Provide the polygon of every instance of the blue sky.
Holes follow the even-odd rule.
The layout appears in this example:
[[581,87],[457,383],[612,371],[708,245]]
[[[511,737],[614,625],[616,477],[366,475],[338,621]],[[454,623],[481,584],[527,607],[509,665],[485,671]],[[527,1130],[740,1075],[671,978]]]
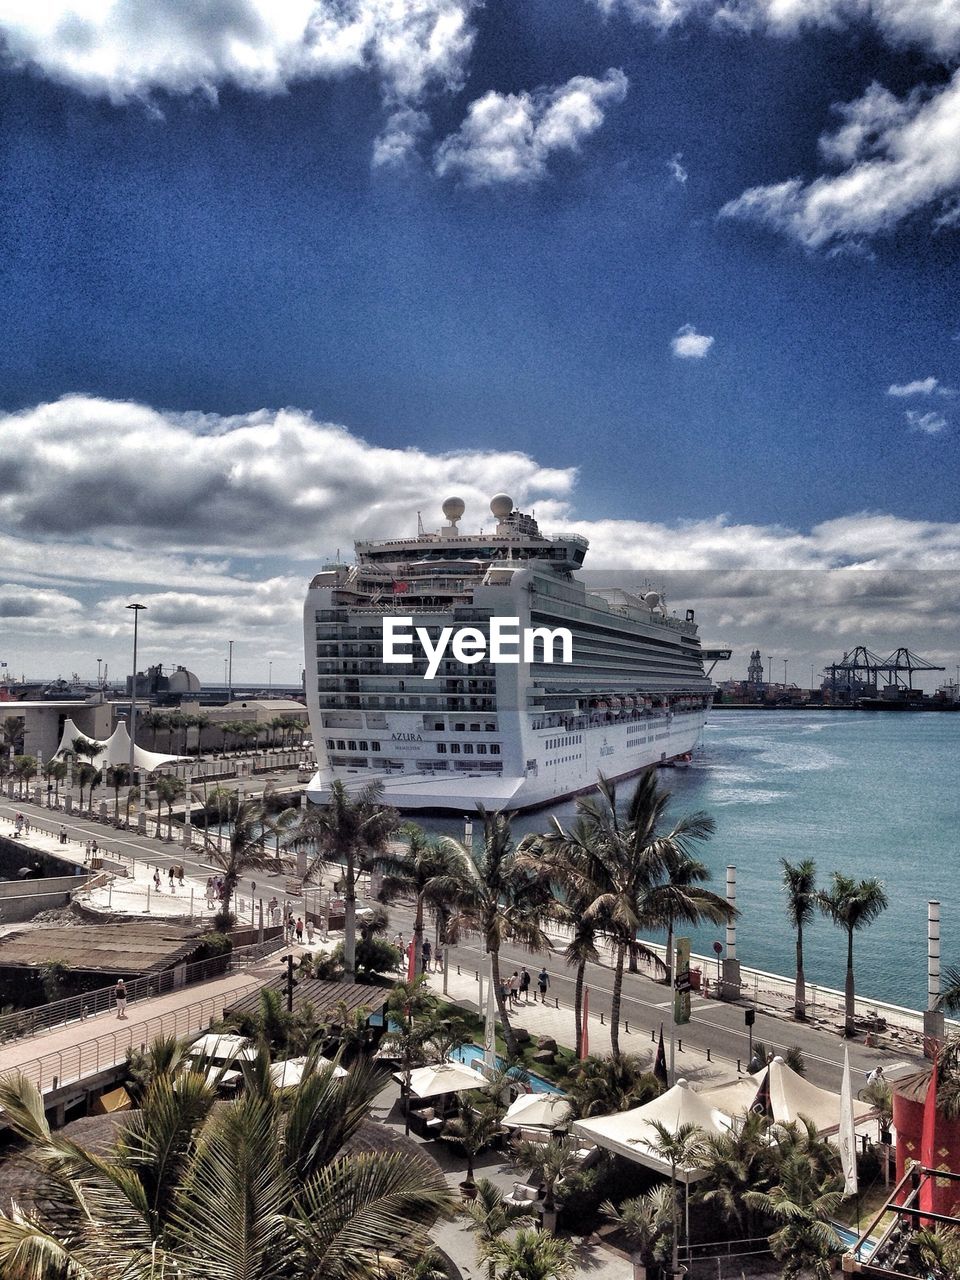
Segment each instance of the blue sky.
[[392,534],[461,491],[482,521],[482,499],[505,487],[552,528],[579,527],[592,539],[591,566],[706,568],[960,567],[960,512],[956,484],[960,330],[957,279],[960,208],[960,15],[931,0],[527,0],[285,0],[214,0],[185,17],[173,1],[0,3],[0,245],[0,657],[37,675],[89,671],[102,653],[121,666],[127,647],[125,599],[146,599],[148,661],[185,661],[213,679],[228,638],[290,678],[299,668],[298,610],[311,568],[358,534]]

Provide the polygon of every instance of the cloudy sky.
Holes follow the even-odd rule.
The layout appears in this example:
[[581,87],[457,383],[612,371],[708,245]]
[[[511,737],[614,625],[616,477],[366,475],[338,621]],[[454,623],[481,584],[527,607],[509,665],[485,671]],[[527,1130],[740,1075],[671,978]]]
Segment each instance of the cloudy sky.
[[[237,681],[295,680],[301,663],[299,617],[307,577],[358,535],[385,535],[438,522],[441,499],[458,492],[469,504],[464,527],[480,526],[490,494],[504,488],[552,531],[574,527],[591,538],[591,567],[685,571],[708,637],[793,657],[797,674],[861,639],[879,649],[887,633],[953,668],[958,657],[950,573],[960,568],[957,437],[960,426],[960,6],[949,0],[220,0],[185,6],[175,0],[0,0],[0,660],[33,677],[127,671],[131,599],[143,600],[142,661],[187,664],[212,681],[233,638]],[[809,593],[822,604],[803,638],[790,630],[806,592],[768,574],[852,567],[874,571]]]

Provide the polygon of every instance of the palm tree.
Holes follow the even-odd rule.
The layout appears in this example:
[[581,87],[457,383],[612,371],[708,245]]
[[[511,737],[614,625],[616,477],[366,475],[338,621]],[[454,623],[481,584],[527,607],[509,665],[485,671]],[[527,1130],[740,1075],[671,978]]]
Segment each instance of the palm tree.
[[50,1131],[36,1087],[18,1075],[0,1081],[0,1100],[8,1125],[27,1142],[44,1175],[44,1197],[31,1214],[0,1215],[0,1273],[38,1280],[178,1276],[183,1280],[312,1280],[374,1280],[382,1263],[387,1275],[413,1264],[428,1246],[428,1230],[438,1216],[452,1212],[454,1201],[439,1172],[405,1153],[354,1154],[346,1145],[355,1136],[384,1080],[380,1074],[361,1063],[344,1078],[334,1079],[332,1068],[309,1071],[298,1088],[280,1093],[270,1082],[265,1057],[245,1071],[247,1087],[238,1099],[215,1106],[215,1092],[201,1070],[158,1070],[147,1085],[141,1104],[106,1155],[98,1156]]
[[845,1034],[849,1037],[855,1035],[855,990],[853,960],[853,942],[854,932],[874,922],[888,905],[888,899],[882,881],[874,878],[857,881],[839,872],[833,872],[831,888],[817,893],[817,901],[822,911],[831,918],[834,924],[845,931],[847,936],[847,961],[845,985]]
[[191,717],[193,727],[197,729],[196,755],[199,757],[202,753],[202,739],[204,731],[211,725],[211,718],[208,714],[200,712]]
[[262,812],[260,805],[251,801],[239,801],[228,821],[228,834],[225,848],[222,841],[207,836],[205,840],[206,852],[211,861],[223,871],[223,905],[215,919],[215,928],[225,928],[232,922],[231,901],[239,880],[247,871],[268,869],[270,862],[260,843],[260,827]]
[[478,1105],[470,1094],[461,1093],[457,1095],[458,1110],[456,1116],[445,1124],[442,1135],[463,1148],[468,1163],[463,1186],[468,1189],[474,1187],[474,1162],[477,1155],[494,1141],[500,1132],[503,1111],[489,1095],[492,1091],[489,1086],[484,1092],[489,1097]]
[[83,810],[83,793],[85,786],[90,785],[90,798],[88,802],[92,805],[92,793],[95,782],[100,776],[98,772],[92,764],[84,762],[75,768],[75,781],[79,789],[79,810]]
[[743,1200],[744,1188],[764,1189],[768,1186],[767,1169],[771,1147],[769,1134],[772,1123],[768,1117],[751,1110],[746,1112],[742,1125],[719,1134],[708,1134],[704,1139],[704,1150],[698,1162],[707,1174],[698,1187],[697,1199],[716,1207],[735,1237],[753,1237],[752,1209]]
[[524,1141],[518,1142],[514,1148],[513,1161],[518,1167],[530,1169],[531,1174],[544,1189],[544,1228],[551,1231],[556,1225],[556,1192],[558,1184],[579,1167],[579,1157],[580,1141],[571,1136],[567,1135],[560,1138],[551,1138],[548,1142]]
[[591,1056],[581,1062],[576,1075],[568,1085],[572,1119],[582,1119],[615,1113],[640,1106],[658,1096],[662,1091],[660,1083],[639,1055],[622,1054],[615,1058]]
[[66,780],[69,770],[69,766],[65,760],[54,759],[47,763],[44,768],[44,774],[48,780],[52,780],[55,786],[54,795],[54,800],[56,804],[59,799],[59,787],[62,781]]
[[413,936],[415,975],[423,973],[423,944],[425,908],[428,904],[447,911],[455,905],[471,877],[466,855],[449,841],[430,840],[421,828],[411,823],[401,829],[407,841],[405,850],[390,848],[366,858],[367,869],[383,874],[382,897],[388,902],[399,896],[412,896],[414,900],[414,919]]
[[106,773],[106,782],[114,791],[115,799],[114,820],[119,823],[119,800],[120,790],[131,781],[129,766],[120,764],[108,766]]
[[511,832],[512,813],[491,813],[477,805],[484,832],[483,847],[471,849],[447,836],[442,842],[453,850],[457,866],[465,869],[467,877],[463,887],[457,912],[448,922],[446,932],[448,940],[455,939],[460,929],[466,929],[479,934],[489,957],[496,1002],[499,1010],[508,1057],[516,1058],[518,1047],[501,985],[499,958],[502,945],[507,940],[537,951],[549,950],[552,944],[542,926],[551,900],[547,882],[531,872],[526,858],[513,842]]
[[743,1197],[751,1207],[761,1211],[780,1225],[768,1240],[775,1258],[784,1263],[781,1275],[788,1280],[812,1273],[818,1280],[828,1280],[833,1270],[833,1261],[843,1250],[843,1243],[830,1223],[843,1198],[841,1179],[835,1173],[824,1176],[821,1169],[801,1151],[780,1163],[777,1184],[768,1191],[749,1190]]
[[0,723],[0,747],[6,748],[9,761],[13,760],[15,749],[24,735],[25,729],[25,718],[20,716],[6,716]]
[[25,786],[36,773],[37,769],[37,758],[31,755],[16,755],[13,760],[12,774],[18,781],[18,795],[22,798]]
[[656,1135],[651,1145],[656,1154],[669,1163],[672,1189],[671,1224],[671,1266],[674,1277],[679,1274],[678,1258],[679,1242],[679,1204],[677,1170],[681,1168],[686,1171],[699,1164],[705,1153],[704,1132],[698,1125],[686,1123],[679,1125],[675,1131],[660,1121],[650,1121]]
[[652,1270],[658,1261],[659,1245],[669,1234],[674,1192],[663,1183],[642,1195],[627,1199],[618,1207],[608,1200],[599,1205],[599,1212],[622,1229],[629,1242],[637,1251],[636,1259],[646,1270]]
[[948,1013],[960,1013],[960,966],[950,966],[943,971],[942,980],[942,987],[937,1007]]
[[[652,886],[647,898],[647,911],[666,928],[666,942],[665,955],[667,966],[666,982],[675,977],[674,932],[675,924],[679,922],[696,925],[706,922],[725,924],[736,917],[738,913],[725,899],[703,887],[703,882],[710,878],[710,872],[703,862],[688,855],[682,848],[669,846],[664,851],[663,881]],[[704,814],[695,814],[693,819],[702,819],[705,836],[714,830],[713,820]]]
[[378,803],[384,789],[379,782],[367,784],[351,795],[339,779],[331,783],[329,803],[325,806],[308,808],[303,817],[302,838],[313,843],[317,853],[304,878],[305,883],[318,874],[326,861],[335,860],[345,866],[344,976],[347,981],[354,981],[356,966],[356,876],[366,859],[385,851],[390,837],[400,824],[399,813]]
[[500,1280],[564,1280],[575,1273],[574,1243],[551,1234],[523,1228],[511,1238],[502,1237],[491,1245],[489,1258]]
[[152,735],[151,748],[156,751],[157,741],[157,735],[159,731],[166,728],[167,724],[167,717],[161,713],[154,711],[150,711],[138,718],[138,724],[143,728],[150,728]]
[[817,906],[816,879],[816,862],[812,859],[805,859],[797,864],[792,864],[785,858],[781,858],[782,876],[782,889],[787,897],[787,911],[790,922],[796,933],[795,1019],[804,1021],[806,1000],[803,955],[803,928],[813,922]]
[[[710,836],[714,827],[711,819],[701,812],[679,819],[669,831],[662,830],[670,793],[659,790],[654,768],[641,774],[624,814],[618,813],[615,787],[601,775],[597,795],[577,802],[580,817],[567,832],[555,821],[555,831],[544,841],[558,846],[559,854],[569,860],[571,876],[586,878],[601,890],[584,914],[600,920],[615,945],[615,960],[611,1015],[611,1050],[615,1057],[620,1055],[619,1032],[625,957],[629,948],[636,947],[657,965],[663,964],[652,950],[636,941],[639,929],[657,927],[665,922],[664,905],[669,896],[664,890],[658,899],[651,899],[652,890],[663,885],[668,866],[689,855],[689,847]],[[682,896],[675,897],[678,918]]]
[[183,780],[174,775],[159,775],[154,783],[154,787],[158,800],[158,813],[157,838],[160,838],[160,832],[159,801],[165,802],[167,808],[167,841],[173,840],[173,804],[184,795],[186,789]]
[[488,1280],[496,1280],[495,1263],[491,1256],[491,1249],[510,1229],[519,1225],[532,1225],[535,1217],[521,1205],[506,1202],[500,1189],[488,1179],[482,1178],[476,1181],[476,1195],[474,1199],[464,1201],[462,1212],[467,1219],[468,1229],[476,1236],[478,1253],[481,1261],[487,1264]]

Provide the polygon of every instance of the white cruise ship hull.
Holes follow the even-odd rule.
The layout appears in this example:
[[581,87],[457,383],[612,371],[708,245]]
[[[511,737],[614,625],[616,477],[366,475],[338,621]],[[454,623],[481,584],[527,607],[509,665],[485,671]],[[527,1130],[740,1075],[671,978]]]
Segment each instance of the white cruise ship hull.
[[[439,775],[435,773],[336,769],[319,769],[306,788],[309,802],[323,804],[329,799],[331,781],[340,780],[349,792],[375,781],[383,786],[382,802],[402,810],[469,812],[479,804],[490,810],[521,810],[542,807],[593,788],[601,772],[609,781],[633,776],[652,765],[666,764],[689,755],[698,743],[707,715],[705,708],[613,723],[584,730],[582,744],[543,748],[543,763],[522,775],[469,774]],[[554,730],[539,734],[544,745],[565,738]]]

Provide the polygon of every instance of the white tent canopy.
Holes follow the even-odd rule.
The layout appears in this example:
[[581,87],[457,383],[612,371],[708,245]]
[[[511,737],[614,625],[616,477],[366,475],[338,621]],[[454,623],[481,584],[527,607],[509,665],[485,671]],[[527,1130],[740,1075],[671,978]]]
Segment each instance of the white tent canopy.
[[[413,1095],[419,1098],[428,1098],[446,1093],[477,1089],[483,1087],[487,1084],[486,1078],[478,1072],[462,1064],[454,1062],[445,1062],[440,1064],[425,1066],[412,1070],[410,1077],[410,1088]],[[396,1076],[401,1080],[403,1076]]]
[[[269,1072],[270,1077],[275,1086],[280,1089],[293,1088],[298,1087],[303,1080],[308,1059],[300,1057],[270,1064]],[[316,1059],[316,1067],[318,1071],[331,1067],[333,1063],[325,1057],[321,1056]],[[332,1075],[336,1079],[343,1078],[348,1075],[348,1071],[340,1065],[335,1065]]]
[[[105,740],[94,739],[81,732],[70,717],[66,719],[59,744],[53,758],[72,752],[74,740],[78,738],[104,749],[94,762],[98,767],[107,766],[130,765],[130,740],[126,724],[122,722],[118,724],[109,738]],[[136,768],[151,772],[163,765],[186,759],[181,756],[152,752],[136,746],[134,750],[134,763]]]
[[[673,1135],[685,1124],[697,1125],[707,1135],[719,1135],[731,1127],[730,1118],[711,1104],[705,1094],[695,1092],[686,1080],[681,1079],[661,1096],[642,1106],[620,1113],[573,1122],[573,1129],[579,1134],[600,1146],[663,1174],[670,1175],[671,1163],[657,1152],[658,1136],[653,1123],[658,1121]],[[705,1170],[677,1167],[677,1180],[688,1183],[705,1176]]]
[[[768,1070],[770,1074],[770,1108],[774,1121],[787,1124],[804,1116],[816,1124],[819,1134],[824,1135],[836,1132],[840,1122],[840,1094],[817,1087],[789,1067],[782,1057],[775,1057],[768,1066],[743,1079],[705,1091],[700,1095],[712,1106],[730,1116],[741,1115],[749,1109],[755,1100]],[[873,1116],[875,1109],[869,1104],[853,1100],[855,1124]]]
[[236,1034],[208,1032],[192,1043],[188,1049],[189,1056],[206,1058],[213,1061],[252,1060],[257,1057],[257,1051],[244,1037]]
[[561,1094],[545,1093],[532,1093],[519,1096],[510,1106],[504,1116],[502,1123],[508,1127],[538,1128],[553,1129],[563,1127],[569,1118],[570,1108],[569,1100]]

